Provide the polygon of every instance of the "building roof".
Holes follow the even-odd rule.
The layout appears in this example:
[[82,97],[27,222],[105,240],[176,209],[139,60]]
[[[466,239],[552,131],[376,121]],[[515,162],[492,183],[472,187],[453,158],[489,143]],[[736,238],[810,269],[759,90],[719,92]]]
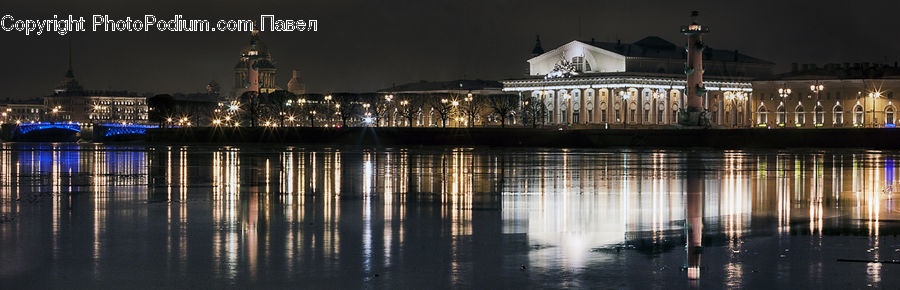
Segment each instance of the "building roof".
[[464,91],[491,90],[501,90],[503,86],[500,82],[496,81],[475,79],[477,80],[464,80],[442,81],[423,81],[403,84],[380,90],[379,92],[384,93],[393,92],[397,93],[402,92],[415,92],[438,91],[451,91],[455,90]]
[[[622,55],[628,57],[652,58],[673,59],[686,59],[686,51],[683,46],[679,46],[662,38],[655,36],[649,36],[632,43],[610,42],[580,41],[586,44]],[[713,61],[734,62],[768,64],[775,64],[768,61],[753,57],[741,53],[737,50],[727,50],[715,49],[707,45],[703,55],[704,60]]]

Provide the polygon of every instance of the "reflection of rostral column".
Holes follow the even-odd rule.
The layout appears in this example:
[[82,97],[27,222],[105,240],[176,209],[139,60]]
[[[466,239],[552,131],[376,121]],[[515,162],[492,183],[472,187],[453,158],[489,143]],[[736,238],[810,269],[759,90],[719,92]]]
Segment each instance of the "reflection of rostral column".
[[705,47],[702,41],[702,34],[708,32],[708,28],[702,26],[695,21],[699,14],[696,10],[691,13],[692,23],[687,26],[682,26],[681,32],[688,36],[687,59],[685,66],[684,71],[687,76],[687,82],[685,88],[685,92],[687,99],[687,104],[685,113],[683,118],[679,118],[681,125],[704,125],[701,122],[701,117],[705,111],[703,107],[703,96],[706,92],[702,81],[703,70],[702,53]]
[[699,279],[700,275],[700,261],[702,250],[703,210],[703,200],[704,196],[703,187],[703,165],[701,156],[692,154],[687,157],[687,171],[686,182],[687,186],[686,205],[686,214],[685,233],[687,242],[686,245],[686,265],[687,275],[689,279]]

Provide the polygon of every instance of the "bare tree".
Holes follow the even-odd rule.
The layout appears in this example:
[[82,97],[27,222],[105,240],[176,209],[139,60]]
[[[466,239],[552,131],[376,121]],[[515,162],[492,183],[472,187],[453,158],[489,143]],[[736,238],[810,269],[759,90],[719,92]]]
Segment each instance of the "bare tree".
[[438,95],[434,95],[429,97],[429,101],[428,102],[433,111],[438,114],[441,119],[441,127],[446,127],[448,120],[453,109],[452,99],[451,101],[447,96]]
[[379,127],[383,117],[393,108],[393,100],[388,100],[385,96],[377,94],[370,94],[362,98],[370,106],[368,111],[374,119],[373,121],[377,127]]
[[336,114],[340,120],[343,127],[347,127],[347,122],[352,118],[359,114],[360,104],[355,96],[347,94],[334,94],[333,99],[334,104],[333,106]]
[[480,116],[482,112],[486,111],[485,103],[486,104],[488,103],[487,98],[489,97],[481,96],[476,96],[468,96],[461,101],[459,106],[460,110],[463,114],[467,121],[470,127],[474,126],[476,117]]
[[519,107],[518,95],[492,95],[488,97],[488,106],[493,114],[495,114],[501,123],[501,127],[505,127],[506,122],[507,118],[511,117]]
[[546,105],[539,99],[532,98],[526,100],[523,104],[523,125],[531,124],[533,128],[536,128],[539,123],[543,124],[546,117],[547,109]]
[[409,97],[405,97],[399,100],[397,108],[398,114],[403,118],[407,120],[409,128],[413,126],[415,119],[421,112],[424,104],[423,98],[420,96],[413,96]]

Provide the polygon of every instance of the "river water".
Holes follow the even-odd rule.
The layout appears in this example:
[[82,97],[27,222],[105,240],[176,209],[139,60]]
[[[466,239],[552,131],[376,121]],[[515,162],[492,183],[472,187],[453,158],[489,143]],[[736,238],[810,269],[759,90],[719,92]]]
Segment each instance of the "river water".
[[900,225],[898,152],[863,151],[571,150],[560,149],[404,148],[385,149],[271,146],[111,146],[95,144],[31,144],[7,143],[0,145],[0,280],[2,288],[358,288],[564,288],[767,288],[900,288]]

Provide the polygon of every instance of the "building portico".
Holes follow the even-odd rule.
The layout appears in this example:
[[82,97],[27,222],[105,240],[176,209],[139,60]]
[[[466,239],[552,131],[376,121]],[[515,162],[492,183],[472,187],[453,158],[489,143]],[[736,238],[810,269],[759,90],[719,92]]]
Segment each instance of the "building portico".
[[[663,77],[656,75],[624,74],[612,74],[563,78],[514,80],[504,81],[504,91],[516,92],[526,100],[540,101],[545,112],[544,123],[551,125],[598,125],[606,127],[657,127],[677,124],[678,112],[684,109],[684,96],[685,80],[676,76]],[[750,124],[750,116],[741,113],[748,111],[749,97],[752,91],[750,81],[711,80],[706,81],[708,93],[703,106],[724,116],[717,118],[723,126],[735,123],[739,125]]]

